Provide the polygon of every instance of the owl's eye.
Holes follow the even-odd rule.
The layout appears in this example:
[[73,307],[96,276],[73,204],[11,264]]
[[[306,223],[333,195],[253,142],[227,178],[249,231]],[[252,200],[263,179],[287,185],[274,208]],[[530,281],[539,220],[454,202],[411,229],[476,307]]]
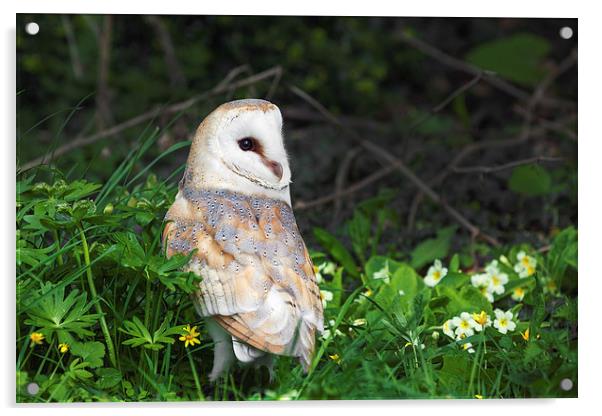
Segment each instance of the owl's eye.
[[239,146],[241,150],[246,151],[251,151],[255,150],[256,146],[256,143],[254,138],[250,137],[246,137],[239,140],[238,141]]

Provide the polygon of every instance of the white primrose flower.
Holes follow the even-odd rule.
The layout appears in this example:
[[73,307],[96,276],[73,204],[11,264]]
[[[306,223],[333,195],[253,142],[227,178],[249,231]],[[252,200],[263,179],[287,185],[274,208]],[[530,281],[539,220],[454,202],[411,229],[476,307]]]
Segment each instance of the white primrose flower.
[[515,264],[514,269],[516,273],[518,273],[519,277],[523,278],[528,277],[534,274],[536,269],[537,264],[537,260],[535,258],[528,255],[523,251],[520,251],[517,256],[518,263]]
[[466,351],[469,353],[475,353],[475,351],[473,347],[472,343],[468,342],[461,345],[464,351]]
[[336,268],[335,264],[331,262],[324,262],[317,266],[314,265],[314,273],[318,284],[322,283],[324,279],[323,275],[327,274],[328,275],[334,275]]
[[485,268],[485,271],[490,275],[501,273],[500,272],[498,260],[493,259]]
[[454,324],[453,319],[448,319],[442,326],[443,333],[449,337],[453,339],[455,339],[455,335],[454,330],[456,328]]
[[323,307],[326,308],[328,302],[332,301],[333,299],[333,293],[329,291],[325,290],[320,290],[320,297],[322,301]]
[[489,292],[498,294],[499,295],[503,294],[505,290],[504,287],[505,284],[508,283],[508,275],[497,270],[490,274],[490,283],[488,289]]
[[424,283],[428,286],[433,287],[436,285],[447,275],[448,269],[442,266],[441,260],[435,260],[433,265],[427,270],[427,275],[424,279]]
[[518,302],[522,301],[524,298],[526,292],[524,288],[520,287],[515,287],[517,288],[514,288],[512,295],[511,294],[512,299]]
[[381,278],[387,285],[390,281],[390,275],[389,266],[387,261],[385,261],[385,266],[381,269],[377,271],[373,274],[373,278],[376,280],[380,280]]
[[[335,324],[335,320],[329,320],[328,324],[328,328],[323,331],[322,336],[321,338],[325,340],[330,339],[332,335],[331,328],[333,328]],[[338,329],[336,329],[335,333],[334,331],[334,336],[339,336],[344,334]]]
[[496,319],[494,321],[493,325],[500,333],[505,334],[509,331],[513,331],[516,327],[516,323],[512,320],[513,316],[512,312],[508,311],[505,312],[499,309],[497,309],[494,311]]
[[470,314],[466,312],[462,312],[459,317],[454,317],[452,321],[455,327],[455,334],[459,337],[468,337],[474,335],[474,331],[478,325],[478,330],[481,330],[481,326],[475,322],[473,318]]
[[472,285],[478,289],[481,293],[490,303],[494,302],[491,280],[491,276],[487,273],[483,273],[479,274],[471,275],[471,281]]
[[354,325],[352,326],[365,326],[367,324],[367,320],[364,318],[357,318],[359,319],[355,319],[352,324]]

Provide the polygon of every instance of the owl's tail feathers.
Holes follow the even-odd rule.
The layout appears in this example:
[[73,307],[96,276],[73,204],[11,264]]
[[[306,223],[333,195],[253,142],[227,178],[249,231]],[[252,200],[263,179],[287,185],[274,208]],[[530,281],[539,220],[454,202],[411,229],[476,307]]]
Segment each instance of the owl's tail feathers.
[[305,373],[308,372],[313,359],[315,346],[315,335],[316,329],[313,325],[303,321],[301,321],[298,327],[294,344],[294,351],[293,355],[298,357]]
[[242,362],[247,363],[253,362],[267,353],[262,351],[240,341],[233,336],[231,336],[234,353],[237,359]]

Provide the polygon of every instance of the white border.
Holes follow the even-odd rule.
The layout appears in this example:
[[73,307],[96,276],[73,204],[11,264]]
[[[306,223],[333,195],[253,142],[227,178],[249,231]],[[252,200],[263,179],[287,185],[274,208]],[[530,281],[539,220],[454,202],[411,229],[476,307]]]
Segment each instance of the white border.
[[[21,0],[15,4],[2,2],[3,37],[1,59],[2,82],[1,123],[3,127],[4,161],[1,170],[4,181],[4,203],[0,205],[5,223],[1,253],[5,272],[2,277],[5,301],[2,311],[5,318],[0,357],[3,361],[1,380],[2,401],[10,413],[44,415],[49,413],[72,414],[143,413],[147,415],[186,414],[226,414],[231,413],[267,415],[274,414],[306,415],[310,413],[337,413],[370,414],[375,407],[384,414],[421,414],[435,412],[442,414],[459,414],[508,415],[521,410],[549,414],[588,414],[588,407],[599,406],[601,330],[600,319],[601,274],[597,266],[602,247],[599,241],[601,211],[600,160],[601,100],[600,81],[602,66],[600,61],[601,17],[594,2],[504,0],[495,2],[479,1],[411,1],[402,2],[374,0],[353,3],[349,2],[328,3],[323,0],[305,0],[298,2],[251,0],[229,0],[221,2],[175,1],[162,2],[114,0],[87,2],[79,0],[58,1],[40,0]],[[579,156],[580,307],[579,356],[581,360],[579,379],[579,399],[573,400],[442,401],[388,401],[273,403],[150,404],[74,405],[57,405],[42,407],[14,407],[14,282],[14,216],[15,126],[15,12],[33,13],[196,14],[344,15],[457,16],[490,17],[579,17],[579,127],[580,133]]]

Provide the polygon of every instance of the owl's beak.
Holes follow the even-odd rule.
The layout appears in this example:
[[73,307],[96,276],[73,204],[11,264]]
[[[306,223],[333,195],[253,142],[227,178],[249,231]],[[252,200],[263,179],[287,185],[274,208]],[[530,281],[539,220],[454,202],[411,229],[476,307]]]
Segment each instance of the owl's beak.
[[264,160],[263,162],[274,174],[278,179],[279,182],[282,178],[283,174],[283,169],[281,164],[277,162],[269,160]]

